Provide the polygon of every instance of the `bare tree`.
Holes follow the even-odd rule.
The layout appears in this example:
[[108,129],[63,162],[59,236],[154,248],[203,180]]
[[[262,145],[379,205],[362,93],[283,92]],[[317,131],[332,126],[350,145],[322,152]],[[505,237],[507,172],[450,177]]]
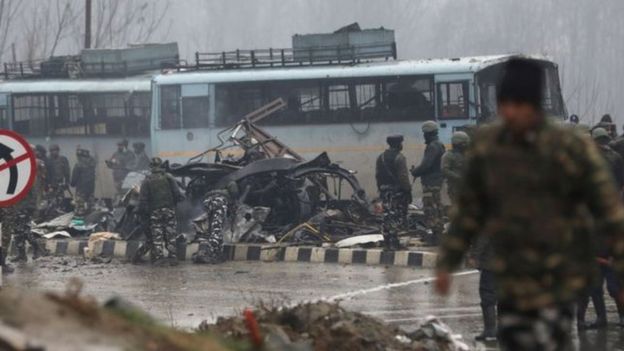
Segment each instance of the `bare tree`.
[[27,16],[28,20],[24,21],[24,34],[23,38],[24,46],[24,56],[29,61],[46,58],[55,54],[62,41],[66,39],[71,32],[71,27],[77,22],[83,11],[81,7],[77,6],[75,1],[69,0],[54,0],[56,1],[32,2]]
[[93,10],[94,14],[93,36],[92,40],[94,48],[113,47],[121,47],[131,43],[142,43],[147,42],[152,39],[157,31],[162,29],[170,5],[170,1],[162,1],[158,2],[150,1],[101,0],[96,2]]
[[0,0],[0,57],[6,53],[9,42],[12,38],[10,37],[13,32],[14,20],[21,6],[21,2],[18,0]]

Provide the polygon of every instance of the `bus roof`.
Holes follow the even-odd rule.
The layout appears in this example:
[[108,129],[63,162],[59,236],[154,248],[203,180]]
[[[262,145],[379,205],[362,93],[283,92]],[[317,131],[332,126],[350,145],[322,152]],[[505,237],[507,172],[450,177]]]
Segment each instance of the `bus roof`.
[[498,63],[506,61],[513,57],[522,57],[540,60],[549,61],[544,56],[530,55],[507,54],[503,55],[482,56],[455,58],[410,60],[364,63],[352,65],[333,65],[309,67],[244,69],[192,71],[166,73],[157,75],[154,79],[155,83],[160,85],[206,83],[218,83],[287,80],[322,79],[333,78],[355,78],[359,77],[438,74],[473,73]]
[[11,93],[15,94],[26,93],[69,93],[76,92],[87,93],[91,92],[96,93],[100,92],[104,93],[121,92],[136,92],[134,91],[149,92],[151,89],[151,80],[152,74],[132,77],[111,79],[110,78],[102,79],[36,79],[10,80],[0,81],[0,93]]

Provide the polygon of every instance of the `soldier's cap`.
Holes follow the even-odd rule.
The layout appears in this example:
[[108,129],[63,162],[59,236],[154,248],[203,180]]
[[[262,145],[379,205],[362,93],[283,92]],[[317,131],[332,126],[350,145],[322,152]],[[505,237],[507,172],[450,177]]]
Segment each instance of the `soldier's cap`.
[[613,123],[613,122],[612,118],[610,114],[606,114],[602,116],[601,121],[601,122],[608,123]]
[[434,121],[427,121],[423,123],[422,128],[423,133],[426,133],[437,132],[439,128],[438,124]]
[[59,145],[55,144],[52,144],[49,148],[50,151],[59,151],[60,149]]
[[611,138],[609,134],[606,129],[602,128],[595,128],[591,133],[592,137],[594,140],[598,140],[602,138],[606,138],[609,139]]
[[163,163],[163,160],[159,157],[152,157],[150,161],[150,167],[153,168],[157,168],[155,169],[162,167]]
[[138,149],[143,149],[145,148],[145,144],[142,142],[136,142],[132,144],[133,148]]
[[460,131],[456,132],[452,135],[451,141],[453,145],[462,145],[469,144],[470,142],[470,138],[468,134],[464,132]]
[[522,58],[513,58],[505,63],[502,76],[497,86],[497,101],[499,104],[504,102],[527,103],[538,109],[542,110],[542,104],[544,75],[542,67],[534,61]]
[[117,144],[119,146],[123,146],[127,147],[129,143],[127,139],[122,139],[124,140],[120,140]]
[[404,136],[402,135],[392,135],[387,137],[386,141],[390,146],[401,144],[404,140]]
[[579,121],[579,117],[575,114],[573,114],[569,117],[569,121],[573,123],[578,124],[580,120]]

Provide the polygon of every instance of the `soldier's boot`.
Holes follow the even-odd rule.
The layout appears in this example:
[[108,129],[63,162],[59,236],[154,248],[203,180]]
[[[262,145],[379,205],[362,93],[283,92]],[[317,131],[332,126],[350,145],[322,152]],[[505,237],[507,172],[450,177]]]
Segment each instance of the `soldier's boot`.
[[136,265],[145,263],[145,259],[144,258],[146,254],[150,251],[150,248],[148,243],[142,243],[137,249],[131,260],[132,264]]
[[605,328],[607,325],[607,318],[606,307],[604,297],[601,290],[601,294],[593,294],[591,298],[592,298],[593,303],[597,318],[596,317],[596,321],[588,326],[589,329],[596,329]]
[[32,244],[33,250],[33,260],[35,260],[41,257],[48,256],[49,254],[48,250],[46,249],[44,244],[38,240],[34,240]]
[[475,340],[481,342],[493,342],[497,340],[497,319],[496,306],[482,306],[482,312],[483,318],[484,328],[483,332],[475,337]]

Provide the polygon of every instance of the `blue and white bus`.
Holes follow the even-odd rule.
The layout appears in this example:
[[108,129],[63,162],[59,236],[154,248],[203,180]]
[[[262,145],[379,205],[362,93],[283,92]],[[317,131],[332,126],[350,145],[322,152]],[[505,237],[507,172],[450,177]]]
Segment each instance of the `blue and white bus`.
[[[516,55],[491,56],[382,62],[327,66],[230,69],[170,73],[156,76],[152,82],[152,100],[151,142],[153,154],[180,163],[218,143],[217,132],[233,124],[246,114],[277,98],[287,101],[287,108],[262,122],[268,131],[306,158],[311,158],[326,150],[335,162],[358,172],[358,177],[368,191],[374,191],[374,160],[385,147],[386,135],[401,133],[406,137],[405,150],[409,163],[417,163],[421,158],[423,142],[420,130],[422,121],[437,120],[441,127],[441,139],[448,143],[451,135],[458,128],[493,118],[496,114],[495,87],[503,63]],[[539,62],[544,68],[546,76],[545,110],[553,117],[563,119],[566,113],[562,97],[557,65],[544,57],[524,56]]]

